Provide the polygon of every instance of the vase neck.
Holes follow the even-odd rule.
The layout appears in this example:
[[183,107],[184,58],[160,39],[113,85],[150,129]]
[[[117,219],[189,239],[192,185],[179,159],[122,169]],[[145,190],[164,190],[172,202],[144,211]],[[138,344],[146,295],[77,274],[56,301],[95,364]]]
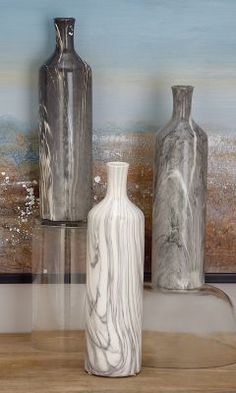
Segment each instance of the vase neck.
[[127,180],[128,170],[129,164],[125,162],[108,162],[107,165],[108,184],[107,191],[107,197],[118,198],[126,196],[127,196]]
[[54,20],[54,24],[56,32],[56,50],[60,52],[66,52],[73,51],[74,49],[74,29],[75,19],[73,18],[55,18]]
[[193,87],[191,86],[174,86],[172,87],[173,99],[173,113],[172,118],[176,120],[184,120],[188,121],[190,119],[191,115],[192,96],[193,92]]

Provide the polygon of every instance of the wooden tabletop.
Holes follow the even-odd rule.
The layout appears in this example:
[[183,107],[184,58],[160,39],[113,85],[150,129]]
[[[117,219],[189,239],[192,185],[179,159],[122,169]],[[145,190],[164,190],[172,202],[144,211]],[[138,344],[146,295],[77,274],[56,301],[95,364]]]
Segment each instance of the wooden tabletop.
[[[71,393],[78,392],[89,393],[87,392],[106,393],[136,393],[140,392],[145,393],[153,392],[158,393],[205,393],[209,392],[213,393],[236,393],[236,365],[230,365],[221,367],[198,369],[159,368],[144,366],[141,373],[135,377],[113,379],[92,376],[85,373],[83,368],[84,360],[84,351],[67,353],[51,351],[44,351],[33,348],[31,342],[30,335],[26,334],[2,334],[0,337],[0,392],[3,393],[37,393]],[[147,345],[144,339],[144,365],[147,354],[148,346],[152,339],[149,335]]]

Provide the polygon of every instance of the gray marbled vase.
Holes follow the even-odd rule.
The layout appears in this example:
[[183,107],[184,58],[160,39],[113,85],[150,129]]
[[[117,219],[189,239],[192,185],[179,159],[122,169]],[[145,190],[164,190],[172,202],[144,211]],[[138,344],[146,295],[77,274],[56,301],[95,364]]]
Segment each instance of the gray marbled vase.
[[152,281],[153,287],[157,287],[180,290],[198,288],[204,283],[204,269],[205,218],[207,179],[207,161],[208,149],[207,134],[191,119],[191,106],[193,87],[189,86],[172,86],[174,105],[171,121],[157,135],[154,182],[153,230],[152,253]]
[[40,186],[41,218],[53,221],[81,221],[86,219],[91,206],[92,160],[92,113],[91,72],[90,68],[76,53],[74,47],[74,18],[57,18],[54,20],[56,33],[56,46],[54,54],[40,69],[39,76],[40,124]]

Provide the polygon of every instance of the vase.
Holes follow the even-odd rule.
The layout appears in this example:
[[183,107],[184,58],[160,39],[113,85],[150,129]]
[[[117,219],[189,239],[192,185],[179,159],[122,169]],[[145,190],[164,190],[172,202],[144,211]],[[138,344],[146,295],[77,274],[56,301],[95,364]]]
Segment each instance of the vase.
[[193,369],[225,366],[236,362],[236,348],[234,344],[236,335],[236,328],[235,309],[232,300],[228,295],[218,288],[208,285],[204,285],[199,288],[191,290],[172,290],[160,288],[145,288],[144,299],[145,299],[143,331],[143,366],[151,368]]
[[189,86],[173,86],[172,90],[173,94],[173,115],[167,126],[157,133],[155,158],[154,179],[153,230],[152,251],[152,283],[153,287],[181,290],[199,288],[204,282],[204,258],[205,224],[207,178],[207,159],[208,151],[207,134],[191,119],[191,107],[193,87]]
[[39,349],[48,351],[69,352],[82,351],[84,348],[84,316],[85,286],[86,235],[87,224],[83,222],[70,224],[64,223],[47,222],[39,220],[36,224],[33,230],[32,237],[32,274],[33,281],[32,286],[32,328],[31,339],[33,346]]
[[144,239],[144,216],[141,210],[132,203],[128,198],[126,189],[128,169],[128,164],[124,162],[111,162],[107,164],[108,176],[108,184],[107,193],[104,199],[90,211],[88,218],[87,253],[87,285],[86,308],[86,328],[87,356],[85,368],[88,373],[110,377],[118,377],[134,375],[140,371],[141,365],[142,303],[143,291]]
[[88,212],[91,207],[92,137],[92,108],[91,75],[90,67],[78,56],[74,48],[74,26],[75,20],[71,18],[58,18],[54,19],[56,34],[56,48],[51,58],[40,68],[39,77],[40,130],[40,189],[41,215],[42,219],[53,221],[82,221],[87,219]]

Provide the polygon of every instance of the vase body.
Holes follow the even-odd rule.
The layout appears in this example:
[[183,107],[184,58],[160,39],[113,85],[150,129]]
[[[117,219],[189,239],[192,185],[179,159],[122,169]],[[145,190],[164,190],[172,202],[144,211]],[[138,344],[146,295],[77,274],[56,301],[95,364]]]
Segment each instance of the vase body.
[[85,296],[85,271],[86,249],[86,223],[82,222],[71,225],[72,224],[45,223],[40,221],[34,226],[32,237],[32,276],[33,280],[32,285],[32,335],[31,333],[32,344],[38,349],[49,351],[69,352],[82,351],[84,347],[84,316],[83,316]]
[[144,217],[142,211],[128,199],[126,191],[128,164],[119,162],[107,163],[108,173],[108,188],[106,197],[90,211],[88,219],[87,254],[87,286],[86,309],[86,325],[87,357],[85,367],[87,372],[98,375],[112,377],[118,377],[134,375],[140,371],[141,365],[142,308],[143,286],[144,240]]
[[56,48],[52,57],[40,68],[39,79],[40,123],[40,186],[41,218],[53,221],[77,221],[86,220],[88,212],[91,206],[92,130],[92,104],[91,81],[91,71],[89,66],[81,60],[74,50],[74,18],[58,18],[54,20],[56,32]]
[[152,249],[152,286],[170,289],[192,289],[200,287],[204,281],[204,259],[205,225],[206,196],[207,182],[207,162],[208,146],[206,133],[191,119],[191,105],[193,88],[189,86],[174,86],[172,90],[174,103],[173,115],[171,120],[164,129],[157,134],[156,152],[154,174],[153,234]]

